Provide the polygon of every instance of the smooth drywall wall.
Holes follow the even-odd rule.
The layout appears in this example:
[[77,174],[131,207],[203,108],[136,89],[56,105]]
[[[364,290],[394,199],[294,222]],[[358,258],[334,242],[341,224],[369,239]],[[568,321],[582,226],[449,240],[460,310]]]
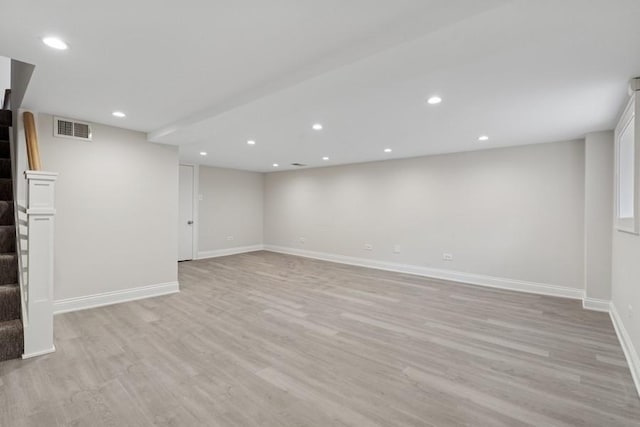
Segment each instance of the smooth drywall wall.
[[199,208],[198,247],[199,257],[215,255],[217,251],[261,245],[263,241],[263,211],[264,175],[260,173],[213,167],[199,166]]
[[[623,348],[636,384],[636,391],[640,394],[640,317],[638,313],[640,308],[640,235],[619,231],[616,227],[613,232],[612,269],[612,287],[611,310]],[[640,117],[636,106],[635,124],[635,130],[636,146],[640,135]],[[638,174],[636,169],[636,186],[640,185],[637,180]],[[616,203],[611,203],[614,210]],[[640,95],[636,91],[636,97]]]
[[[618,329],[635,380],[638,393],[640,393],[640,236],[614,229],[613,234],[612,265],[612,309],[617,319],[622,325],[618,325]],[[636,112],[636,138],[640,138],[640,120]],[[615,205],[611,203],[612,211]],[[634,185],[640,185],[639,181]]]
[[[554,143],[389,161],[267,174],[265,184],[265,244],[375,260],[582,289],[584,269],[584,141]],[[453,254],[453,261],[443,261],[443,253]],[[394,253],[395,245],[399,245],[400,253]],[[370,243],[372,250],[364,249]]]
[[31,64],[15,60],[11,60],[11,108],[15,114],[18,109],[21,108],[23,100],[25,96],[35,68],[35,66]]
[[4,95],[5,89],[11,89],[11,59],[0,55],[0,104],[4,99]]
[[611,297],[612,253],[613,196],[614,135],[612,131],[587,134],[585,141],[585,206],[584,210],[585,222],[585,298],[608,301]]
[[53,136],[53,119],[51,115],[39,114],[37,120],[43,170],[60,173],[56,184],[55,271],[54,300],[61,300],[177,281],[177,245],[178,151],[176,147],[147,142],[146,134],[97,124],[92,125],[93,141],[87,142]]
[[640,236],[614,230],[613,236],[612,281],[612,302],[629,337],[634,348],[635,355],[637,359],[640,349]]

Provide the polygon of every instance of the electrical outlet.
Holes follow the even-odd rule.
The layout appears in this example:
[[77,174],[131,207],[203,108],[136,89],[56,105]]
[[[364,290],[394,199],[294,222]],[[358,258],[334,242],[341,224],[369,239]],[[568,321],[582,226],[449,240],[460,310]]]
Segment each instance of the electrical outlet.
[[203,199],[203,195],[201,194],[199,194],[198,199],[200,201],[204,200]]
[[393,249],[393,253],[395,254],[399,254],[401,251],[400,245],[394,245]]
[[301,237],[300,236],[299,241],[301,244],[305,244],[306,240],[304,237]]
[[234,236],[227,236],[227,241],[232,241],[234,240]]
[[452,261],[453,259],[453,255],[450,253],[443,253],[442,255],[442,259],[446,261]]
[[373,250],[373,246],[374,245],[366,243],[368,244],[364,244],[364,250],[371,251]]
[[627,314],[630,319],[633,318],[633,307],[630,303],[628,306],[628,314]]

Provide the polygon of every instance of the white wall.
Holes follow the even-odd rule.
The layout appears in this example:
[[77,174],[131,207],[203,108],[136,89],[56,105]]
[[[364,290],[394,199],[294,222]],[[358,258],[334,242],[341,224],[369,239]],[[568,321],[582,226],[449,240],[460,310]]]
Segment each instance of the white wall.
[[97,124],[93,125],[93,141],[86,142],[62,138],[54,138],[52,116],[40,113],[37,118],[43,170],[60,173],[56,189],[55,282],[54,301],[177,281],[177,196],[178,152],[176,147],[146,142],[146,134]]
[[5,89],[11,89],[11,59],[0,55],[0,106],[4,98],[4,93]]
[[[584,141],[572,141],[417,158],[267,174],[265,184],[265,243],[269,245],[463,272],[553,285],[582,290],[584,277]],[[453,253],[454,261],[442,261],[443,252]],[[393,254],[393,245],[400,245],[401,254]],[[362,249],[368,243],[373,245],[372,252]]]
[[[637,390],[640,395],[640,236],[616,230],[613,233],[612,266],[612,310],[620,337],[635,380]],[[637,100],[636,98],[635,130],[636,146],[640,140],[640,119]],[[640,186],[640,182],[636,182],[635,186]],[[616,204],[612,203],[612,210]],[[636,179],[638,176],[638,171],[636,171]],[[640,95],[640,93],[636,93],[636,97]]]
[[640,349],[640,236],[614,231],[613,237],[612,292],[612,303],[617,312],[630,341],[634,355],[631,356],[636,370],[636,376],[640,375],[640,366],[638,357]]
[[585,220],[585,298],[607,302],[611,299],[613,205],[614,145],[614,136],[612,131],[587,134],[585,140],[585,206],[584,210]]
[[199,166],[199,194],[203,197],[199,204],[198,251],[200,257],[210,256],[222,253],[234,248],[243,248],[263,244],[263,211],[264,175],[259,173],[228,169]]

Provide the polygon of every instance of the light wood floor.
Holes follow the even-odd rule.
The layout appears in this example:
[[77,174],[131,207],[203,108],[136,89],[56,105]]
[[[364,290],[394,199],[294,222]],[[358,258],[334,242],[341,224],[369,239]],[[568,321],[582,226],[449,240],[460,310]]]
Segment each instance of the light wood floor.
[[181,294],[56,316],[56,353],[41,358],[0,363],[0,426],[252,426],[623,426],[640,425],[640,403],[614,331],[607,314],[583,311],[577,301],[495,290],[263,252],[184,263],[179,264]]

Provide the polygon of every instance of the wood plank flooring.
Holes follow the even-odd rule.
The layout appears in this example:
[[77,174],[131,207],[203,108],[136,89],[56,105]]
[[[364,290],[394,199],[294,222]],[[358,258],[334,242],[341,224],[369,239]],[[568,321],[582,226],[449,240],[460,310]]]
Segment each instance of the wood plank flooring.
[[37,359],[0,363],[0,426],[9,426],[514,426],[640,426],[640,402],[608,315],[582,310],[578,301],[475,287],[402,274],[354,267],[266,252],[246,254],[179,264],[180,294],[55,316],[56,353]]

